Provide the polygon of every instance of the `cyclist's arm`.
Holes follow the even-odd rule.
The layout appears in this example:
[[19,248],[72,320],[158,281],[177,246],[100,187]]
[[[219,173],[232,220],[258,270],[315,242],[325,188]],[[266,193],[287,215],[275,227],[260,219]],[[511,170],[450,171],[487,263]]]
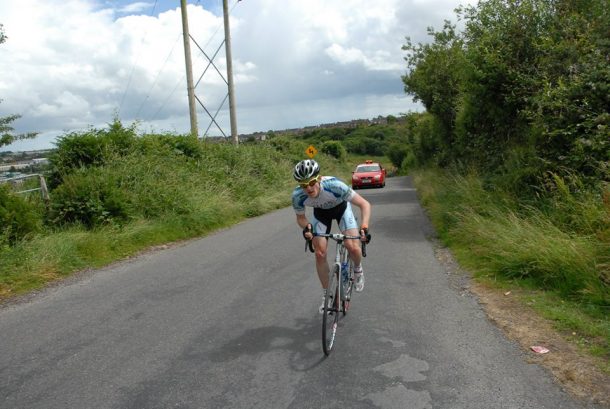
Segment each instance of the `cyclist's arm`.
[[354,195],[351,201],[352,204],[360,208],[361,216],[361,226],[369,227],[369,224],[371,212],[371,206],[369,202],[360,195],[358,193],[354,193]]
[[[305,239],[309,241],[313,239],[312,229],[310,224],[310,228],[306,230],[306,228],[309,224],[309,222],[306,217],[305,214],[298,214],[296,215],[297,223],[303,230],[303,236]],[[314,251],[313,248],[310,242],[309,247],[312,252]]]
[[303,229],[307,226],[308,222],[309,223],[305,214],[297,214],[296,217],[297,224]]

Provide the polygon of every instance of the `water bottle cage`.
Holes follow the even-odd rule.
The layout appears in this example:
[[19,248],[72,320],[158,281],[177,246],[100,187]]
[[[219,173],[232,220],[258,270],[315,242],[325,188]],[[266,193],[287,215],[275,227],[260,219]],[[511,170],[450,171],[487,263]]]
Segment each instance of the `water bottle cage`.
[[347,282],[349,278],[348,264],[347,263],[343,263],[341,267],[341,272],[342,278],[344,282]]

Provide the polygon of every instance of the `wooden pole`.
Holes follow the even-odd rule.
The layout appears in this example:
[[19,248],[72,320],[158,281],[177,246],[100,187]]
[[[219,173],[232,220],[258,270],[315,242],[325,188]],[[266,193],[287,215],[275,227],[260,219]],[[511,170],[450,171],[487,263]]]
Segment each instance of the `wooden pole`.
[[226,52],[228,85],[229,99],[230,119],[231,133],[234,145],[238,145],[239,141],[238,138],[236,120],[234,91],[232,62],[231,45],[230,30],[229,25],[228,0],[223,0],[224,27],[225,33],[225,48]]
[[39,180],[41,192],[42,197],[46,204],[48,204],[49,200],[49,195],[48,190],[45,179],[43,175],[39,175]]
[[192,64],[190,46],[190,37],[188,25],[187,8],[186,0],[181,0],[182,23],[183,27],[183,39],[184,43],[185,59],[187,78],[187,87],[190,117],[191,135],[197,138],[198,134],[197,116],[196,109],[194,88],[193,81]]

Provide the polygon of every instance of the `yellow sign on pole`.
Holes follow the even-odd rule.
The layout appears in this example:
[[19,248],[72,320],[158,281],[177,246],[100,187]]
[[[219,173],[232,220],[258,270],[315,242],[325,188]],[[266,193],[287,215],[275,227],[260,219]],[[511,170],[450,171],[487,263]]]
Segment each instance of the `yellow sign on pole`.
[[312,145],[311,145],[306,149],[305,153],[312,159],[318,152],[314,146]]

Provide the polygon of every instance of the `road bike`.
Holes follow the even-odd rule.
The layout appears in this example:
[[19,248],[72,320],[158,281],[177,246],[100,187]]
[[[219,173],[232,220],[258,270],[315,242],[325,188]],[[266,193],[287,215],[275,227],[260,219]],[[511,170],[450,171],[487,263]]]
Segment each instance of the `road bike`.
[[[335,342],[338,326],[339,319],[341,315],[345,316],[349,310],[354,283],[354,265],[344,244],[344,240],[360,240],[360,236],[350,236],[339,233],[314,233],[314,237],[323,237],[331,239],[336,242],[335,260],[329,272],[329,282],[324,301],[322,324],[322,342],[324,354],[328,356],[333,349]],[[366,258],[366,244],[362,241],[362,256]],[[308,241],[310,251],[314,251],[311,241]]]

